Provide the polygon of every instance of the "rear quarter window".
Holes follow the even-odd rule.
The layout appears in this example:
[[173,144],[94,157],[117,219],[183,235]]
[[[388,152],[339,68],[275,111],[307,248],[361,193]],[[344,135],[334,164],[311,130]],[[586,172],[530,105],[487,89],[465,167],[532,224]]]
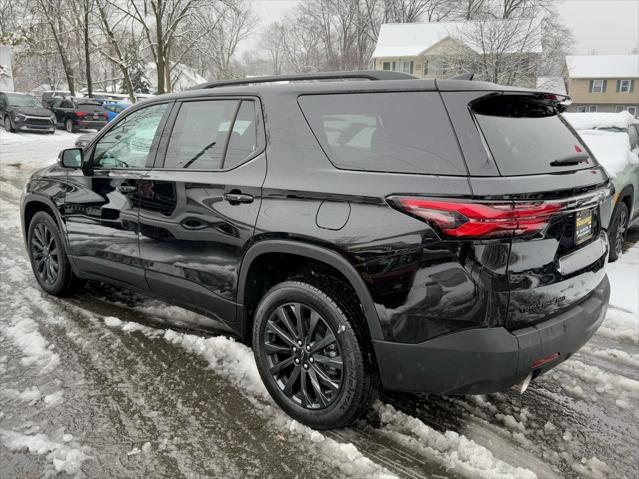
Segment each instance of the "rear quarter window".
[[440,96],[437,92],[391,92],[387,93],[362,93],[311,95],[304,95],[299,98],[299,105],[312,130],[329,159],[337,168],[381,172],[426,174],[456,176],[466,175],[467,171]]

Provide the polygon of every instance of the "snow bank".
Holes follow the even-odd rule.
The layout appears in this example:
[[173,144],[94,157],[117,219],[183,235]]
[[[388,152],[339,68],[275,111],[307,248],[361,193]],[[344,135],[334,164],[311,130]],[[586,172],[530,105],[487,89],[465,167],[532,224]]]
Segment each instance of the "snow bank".
[[611,307],[635,314],[635,326],[639,327],[639,242],[624,252],[620,259],[613,263],[607,264],[607,271],[611,286],[611,292],[610,303]]
[[494,457],[493,453],[464,436],[452,431],[438,432],[417,419],[407,415],[386,404],[378,403],[376,407],[380,415],[382,426],[381,430],[382,434],[432,460],[439,463],[448,468],[467,477],[491,479],[533,479],[537,477],[535,473],[527,469],[512,466]]
[[[252,402],[264,415],[269,417],[273,425],[310,440],[319,448],[323,457],[330,458],[331,464],[338,468],[345,474],[360,477],[387,479],[395,476],[383,467],[375,463],[365,456],[352,444],[342,444],[289,418],[279,408],[275,407],[259,375],[252,352],[248,347],[226,337],[203,337],[167,330],[163,333],[165,340],[203,358],[215,372],[251,395]],[[122,322],[122,329],[127,330],[130,323]]]
[[588,130],[602,128],[613,128],[627,129],[628,125],[639,122],[636,118],[625,110],[624,112],[614,113],[564,113],[563,116],[572,126],[575,130]]
[[69,441],[67,444],[53,441],[45,434],[41,433],[30,435],[8,430],[0,429],[0,440],[5,447],[12,451],[19,451],[25,449],[32,453],[40,455],[46,455],[47,460],[51,462],[57,472],[65,472],[69,474],[80,474],[80,469],[83,462],[89,458],[83,450],[84,448],[74,441]]

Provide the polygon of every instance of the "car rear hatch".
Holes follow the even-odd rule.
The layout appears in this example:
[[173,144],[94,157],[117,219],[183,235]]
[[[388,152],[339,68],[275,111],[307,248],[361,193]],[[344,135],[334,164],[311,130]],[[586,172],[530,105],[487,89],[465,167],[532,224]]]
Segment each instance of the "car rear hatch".
[[607,176],[587,147],[560,114],[560,98],[554,95],[534,92],[485,91],[443,91],[442,95],[459,139],[470,174],[470,183],[473,195],[470,210],[456,211],[463,219],[459,226],[468,232],[474,222],[477,240],[510,236],[511,242],[507,271],[509,294],[506,323],[508,330],[520,329],[552,317],[588,297],[604,278],[607,255],[607,242],[605,231],[610,211],[611,186]]

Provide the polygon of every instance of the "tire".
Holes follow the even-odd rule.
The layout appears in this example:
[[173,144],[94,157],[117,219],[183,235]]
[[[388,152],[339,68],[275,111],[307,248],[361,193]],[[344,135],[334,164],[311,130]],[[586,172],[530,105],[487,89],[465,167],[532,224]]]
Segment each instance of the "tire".
[[73,120],[70,118],[66,118],[64,124],[65,131],[66,131],[69,133],[74,133],[76,130]]
[[59,228],[51,216],[45,212],[41,211],[36,213],[32,219],[28,229],[27,248],[33,272],[40,286],[45,292],[57,296],[63,296],[71,291],[74,278],[70,264],[67,257]]
[[625,201],[619,201],[614,211],[611,222],[611,226],[608,234],[610,247],[609,262],[614,262],[621,256],[628,226],[629,218],[629,211]]
[[[344,300],[329,288],[303,281],[286,281],[275,286],[264,295],[255,313],[252,342],[254,354],[261,378],[274,401],[290,416],[301,423],[318,430],[346,427],[366,411],[377,394],[378,382],[376,371],[370,362],[364,337],[354,327],[353,308],[340,307]],[[298,317],[302,317],[302,331],[309,334],[299,334],[300,328]]]
[[15,132],[15,130],[12,125],[10,117],[7,114],[4,119],[4,127],[7,132]]

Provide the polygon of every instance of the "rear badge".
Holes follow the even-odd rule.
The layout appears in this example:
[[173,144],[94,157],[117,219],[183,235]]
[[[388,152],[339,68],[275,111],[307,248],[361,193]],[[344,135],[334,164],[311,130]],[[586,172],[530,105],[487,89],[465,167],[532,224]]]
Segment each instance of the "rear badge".
[[575,244],[578,245],[588,240],[593,237],[592,224],[592,210],[588,210],[578,211],[575,216]]

